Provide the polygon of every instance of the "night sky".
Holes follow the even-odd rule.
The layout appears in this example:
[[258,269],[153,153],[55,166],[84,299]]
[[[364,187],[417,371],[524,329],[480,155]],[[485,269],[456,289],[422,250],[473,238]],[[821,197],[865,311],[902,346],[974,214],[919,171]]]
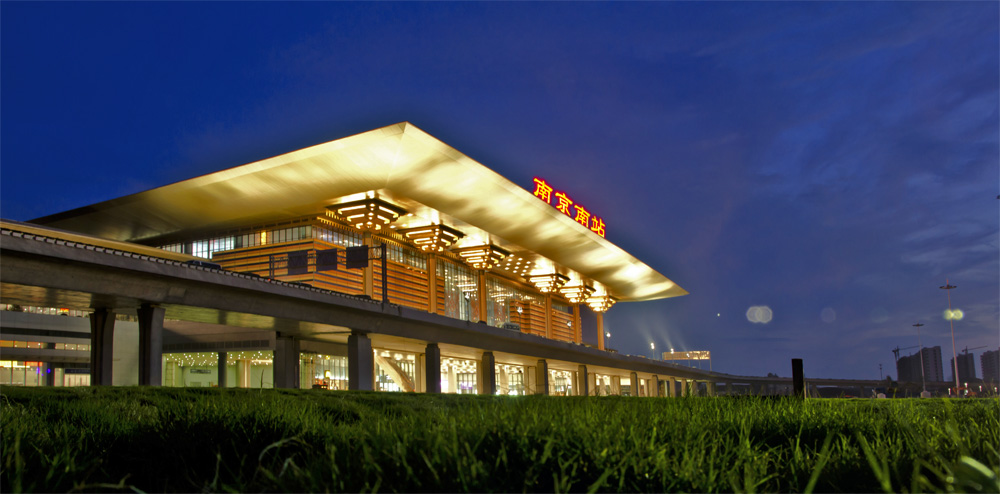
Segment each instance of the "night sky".
[[[363,3],[1,3],[0,8],[0,217],[27,220],[179,181],[406,120],[531,191],[533,176],[541,176],[607,222],[607,238],[684,287],[691,295],[654,302],[617,304],[607,314],[608,345],[624,353],[652,355],[649,347],[712,351],[714,370],[745,375],[790,374],[790,358],[803,358],[806,377],[879,378],[879,363],[895,378],[892,348],[918,345],[913,323],[921,322],[924,346],[941,345],[946,369],[952,352],[945,291],[938,288],[950,279],[953,305],[966,315],[954,325],[956,345],[977,354],[1000,346],[1000,116],[1000,4],[992,2],[669,3]],[[774,317],[767,324],[748,321],[747,310],[768,305]]]

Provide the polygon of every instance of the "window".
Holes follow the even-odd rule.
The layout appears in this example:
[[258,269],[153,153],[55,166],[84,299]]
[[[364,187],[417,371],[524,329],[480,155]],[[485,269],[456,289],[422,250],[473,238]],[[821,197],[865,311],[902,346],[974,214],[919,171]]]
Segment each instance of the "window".
[[481,319],[479,312],[479,298],[478,277],[476,273],[468,268],[442,259],[437,265],[438,277],[444,280],[444,295],[445,315],[449,317],[476,322]]
[[508,281],[492,276],[487,276],[487,321],[490,325],[499,327],[506,323],[515,323],[520,325],[527,316],[528,304],[542,304],[543,300],[539,296],[520,289]]

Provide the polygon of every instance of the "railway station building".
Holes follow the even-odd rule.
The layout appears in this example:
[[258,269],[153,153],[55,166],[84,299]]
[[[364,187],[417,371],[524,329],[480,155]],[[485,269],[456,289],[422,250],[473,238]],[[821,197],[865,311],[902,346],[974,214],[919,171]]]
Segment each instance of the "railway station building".
[[622,355],[605,348],[604,314],[618,305],[686,295],[681,286],[604,238],[611,225],[561,187],[556,178],[538,176],[529,184],[516,184],[412,125],[404,122],[116,199],[21,223],[5,220],[0,241],[0,334],[0,383],[30,385],[135,385],[310,388],[459,393],[659,396],[680,394],[699,381],[711,392],[711,373],[636,356]]

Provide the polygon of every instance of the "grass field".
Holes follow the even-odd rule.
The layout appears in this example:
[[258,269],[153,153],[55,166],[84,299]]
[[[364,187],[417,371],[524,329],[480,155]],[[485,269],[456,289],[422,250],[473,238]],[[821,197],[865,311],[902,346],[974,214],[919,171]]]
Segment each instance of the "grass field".
[[282,390],[133,388],[5,388],[0,391],[2,464],[0,492],[102,491],[295,491],[511,492],[536,491],[714,492],[718,491],[815,492],[969,491],[998,492],[1000,405],[997,400],[809,400],[750,398],[503,397]]

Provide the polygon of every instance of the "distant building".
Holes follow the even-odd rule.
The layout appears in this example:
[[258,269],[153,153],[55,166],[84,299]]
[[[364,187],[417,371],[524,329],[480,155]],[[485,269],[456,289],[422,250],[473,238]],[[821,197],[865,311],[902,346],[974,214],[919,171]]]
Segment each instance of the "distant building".
[[[958,354],[958,381],[962,383],[974,381],[978,380],[975,370],[974,354],[966,353]],[[950,359],[950,369],[952,369],[952,380],[954,377],[955,359]]]
[[[939,345],[934,347],[925,347],[919,352],[909,356],[899,358],[896,364],[897,368],[897,374],[899,382],[939,382],[944,381],[942,366],[941,349]],[[921,375],[921,354],[922,352],[923,374],[923,378]]]
[[995,383],[1000,382],[1000,350],[985,351],[980,357],[983,381]]

